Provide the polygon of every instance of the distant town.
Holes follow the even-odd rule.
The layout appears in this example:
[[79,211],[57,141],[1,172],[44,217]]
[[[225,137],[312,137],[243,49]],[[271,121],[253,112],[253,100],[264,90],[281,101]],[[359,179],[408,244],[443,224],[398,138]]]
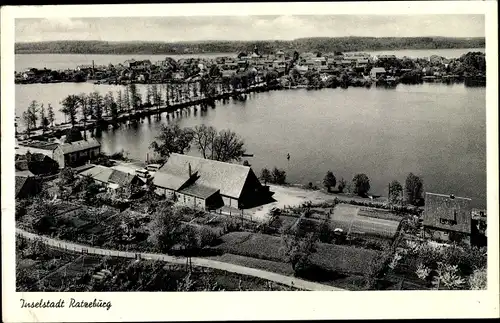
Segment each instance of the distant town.
[[15,80],[19,84],[32,83],[76,82],[92,81],[101,84],[127,84],[131,83],[156,84],[168,82],[192,82],[206,74],[222,83],[225,78],[233,83],[242,82],[243,77],[248,84],[266,79],[277,80],[282,87],[292,87],[303,86],[313,88],[329,87],[368,86],[373,84],[393,86],[398,83],[415,84],[423,82],[465,82],[472,85],[485,85],[485,53],[471,52],[459,58],[450,59],[434,55],[427,58],[417,59],[392,55],[375,55],[359,52],[339,52],[329,53],[313,52],[300,54],[296,51],[286,51],[281,50],[271,53],[261,53],[256,45],[252,52],[241,52],[232,57],[218,57],[214,59],[189,58],[175,60],[169,57],[162,61],[138,60],[131,59],[119,64],[102,66],[92,64],[77,66],[73,69],[59,70],[29,68],[24,71],[16,71]]

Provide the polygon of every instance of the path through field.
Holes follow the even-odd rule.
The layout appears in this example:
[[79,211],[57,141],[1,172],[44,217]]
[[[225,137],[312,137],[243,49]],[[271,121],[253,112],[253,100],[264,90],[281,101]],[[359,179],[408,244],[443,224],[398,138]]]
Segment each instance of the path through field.
[[[318,291],[346,291],[343,289],[337,288],[292,277],[278,274],[258,269],[202,258],[191,258],[193,266],[197,266],[222,270],[248,276],[258,277],[284,285],[305,290]],[[28,239],[39,239],[46,244],[53,247],[84,253],[127,258],[134,258],[138,257],[145,259],[162,261],[182,265],[186,263],[186,258],[170,256],[162,254],[150,253],[139,253],[97,248],[68,242],[34,234],[18,228],[15,233]]]

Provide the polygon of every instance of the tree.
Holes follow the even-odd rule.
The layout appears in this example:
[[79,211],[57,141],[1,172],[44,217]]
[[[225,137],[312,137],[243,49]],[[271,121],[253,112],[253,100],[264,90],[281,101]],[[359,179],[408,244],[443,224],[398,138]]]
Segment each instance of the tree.
[[311,264],[310,256],[316,251],[317,237],[311,233],[307,233],[304,237],[300,237],[300,236],[292,232],[284,232],[281,237],[282,243],[282,251],[288,263],[290,263],[295,273],[295,275],[299,275],[309,268]]
[[76,116],[78,111],[78,107],[80,100],[78,96],[76,95],[68,95],[61,103],[63,107],[60,111],[69,117],[71,125],[74,126],[76,123]]
[[182,223],[182,216],[181,212],[175,210],[169,206],[162,206],[152,215],[152,219],[149,225],[149,230],[150,234],[147,240],[152,243],[156,250],[160,252],[168,252],[176,243],[180,242],[184,231]]
[[56,214],[56,210],[55,206],[51,203],[39,198],[38,197],[29,208],[25,216],[25,222],[30,225],[32,229],[39,233],[48,233],[55,224],[55,220],[54,215]]
[[286,172],[283,170],[281,170],[276,167],[275,166],[272,172],[272,182],[276,184],[285,184],[286,182]]
[[32,129],[36,128],[36,124],[38,119],[37,112],[38,114],[38,104],[36,100],[33,100],[28,107],[27,111],[23,112],[23,120],[26,126],[26,131],[28,135],[30,134]]
[[51,126],[54,126],[55,116],[53,109],[53,108],[49,102],[48,107],[48,120]]
[[346,182],[343,177],[342,179],[341,177],[341,180],[340,180],[337,188],[340,193],[344,193],[343,192],[345,188],[347,183]]
[[110,109],[111,117],[113,122],[117,122],[119,115],[118,107],[116,102],[113,101],[111,104]]
[[264,181],[265,185],[267,185],[267,183],[272,181],[272,177],[271,173],[267,168],[263,168],[261,171],[260,179]]
[[161,100],[162,102],[161,94],[156,84],[154,84],[151,86],[151,90],[152,104],[158,108],[161,106]]
[[89,99],[89,104],[92,108],[91,113],[92,115],[98,122],[102,120],[103,112],[103,105],[104,107],[103,99],[102,95],[99,92],[95,91],[90,94]]
[[406,200],[409,204],[415,205],[419,205],[420,204],[422,200],[423,188],[423,182],[421,178],[417,176],[412,173],[411,173],[407,176],[405,184]]
[[152,90],[152,86],[148,84],[147,86],[146,93],[146,103],[149,108],[152,104],[153,93]]
[[190,150],[191,144],[193,137],[193,131],[189,128],[182,129],[177,123],[172,125],[162,125],[160,132],[160,134],[156,137],[157,141],[152,142],[150,146],[154,151],[163,157],[168,157],[172,153],[176,153],[183,154]]
[[22,115],[22,118],[24,123],[26,127],[26,133],[28,137],[30,136],[32,127],[31,124],[32,124],[30,115],[28,111],[24,111]]
[[401,202],[402,195],[403,189],[401,185],[398,181],[394,180],[389,185],[389,193],[388,191],[389,198],[389,202],[393,204],[397,204]]
[[59,175],[59,178],[60,184],[65,185],[70,185],[74,183],[76,179],[75,173],[71,167],[67,167],[63,169],[62,169]]
[[211,146],[212,151],[211,155],[211,159],[224,162],[229,162],[235,160],[239,161],[244,153],[245,153],[244,142],[236,133],[230,130],[221,130],[218,134]]
[[328,171],[323,181],[324,186],[327,188],[328,192],[330,192],[332,187],[335,187],[336,183],[336,179],[334,175],[331,171]]
[[95,183],[93,179],[89,177],[85,177],[84,180],[83,184],[84,192],[83,196],[84,200],[88,205],[92,205],[94,200],[95,200],[96,196],[99,192],[99,185]]
[[137,87],[135,83],[130,83],[128,87],[128,91],[130,94],[130,102],[131,106],[134,111],[138,111],[137,110],[141,103],[141,99],[137,89]]
[[49,124],[49,122],[46,116],[45,111],[44,104],[41,104],[40,109],[40,125],[42,129],[42,132],[45,133]]
[[111,108],[114,102],[114,97],[112,92],[110,91],[106,93],[106,94],[104,97],[104,114],[109,116],[110,114],[111,116]]
[[125,89],[123,97],[123,109],[124,107],[125,111],[130,112],[131,100],[130,101],[129,90],[127,89]]
[[90,106],[89,102],[90,100],[88,96],[84,93],[79,94],[79,103],[81,110],[84,129],[84,133],[83,137],[86,141],[87,138],[86,131],[86,125],[90,112],[89,110]]
[[118,112],[122,112],[124,103],[123,102],[123,97],[122,92],[123,91],[119,90],[117,92],[117,97],[116,101]]
[[366,174],[359,174],[355,175],[352,181],[354,186],[354,193],[360,196],[366,196],[368,192],[370,189],[370,184],[369,179]]
[[67,129],[65,133],[65,142],[68,143],[84,140],[80,131],[80,130],[74,127],[73,128]]
[[194,128],[193,136],[193,140],[196,147],[200,152],[205,159],[209,158],[213,160],[213,154],[214,152],[213,147],[216,139],[218,135],[216,129],[213,127],[202,124]]

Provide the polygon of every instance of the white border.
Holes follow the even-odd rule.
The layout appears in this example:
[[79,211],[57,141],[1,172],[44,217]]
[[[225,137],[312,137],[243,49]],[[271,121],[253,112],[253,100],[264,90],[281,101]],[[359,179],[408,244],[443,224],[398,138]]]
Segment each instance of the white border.
[[[1,24],[2,53],[1,58],[2,160],[2,280],[3,320],[7,322],[93,321],[202,320],[229,320],[338,319],[356,318],[360,319],[393,318],[456,318],[499,317],[498,237],[499,233],[498,218],[498,66],[497,3],[493,1],[419,1],[417,2],[325,3],[274,3],[131,5],[3,7],[1,13]],[[426,292],[247,292],[201,293],[49,293],[15,293],[14,224],[13,164],[14,146],[14,54],[14,19],[33,17],[73,17],[164,16],[251,15],[357,14],[486,14],[487,100],[487,174],[488,244],[488,290],[455,292],[438,291]],[[50,297],[51,299],[64,298],[104,299],[112,302],[112,308],[108,311],[101,309],[20,310],[20,298],[26,297],[32,300]]]

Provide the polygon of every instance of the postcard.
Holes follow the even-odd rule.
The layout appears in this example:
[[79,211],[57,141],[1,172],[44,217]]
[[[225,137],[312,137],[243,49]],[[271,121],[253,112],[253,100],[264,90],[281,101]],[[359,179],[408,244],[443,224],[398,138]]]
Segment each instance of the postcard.
[[2,7],[2,266],[3,320],[7,322],[144,321],[425,318],[478,318],[499,316],[498,243],[498,66],[497,3],[492,1],[424,1],[418,2],[260,3]]

